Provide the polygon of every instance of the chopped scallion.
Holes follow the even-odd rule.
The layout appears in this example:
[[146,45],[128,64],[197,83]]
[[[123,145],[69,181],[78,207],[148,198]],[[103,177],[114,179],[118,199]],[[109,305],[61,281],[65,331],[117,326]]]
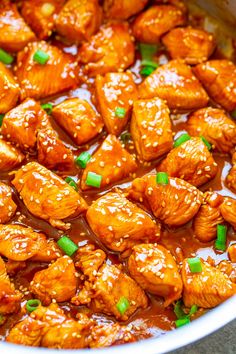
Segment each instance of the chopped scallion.
[[58,245],[65,253],[66,254],[71,257],[78,249],[78,247],[70,238],[65,235],[61,237],[57,242]]
[[192,138],[188,135],[190,134],[184,133],[186,134],[182,134],[174,143],[174,148],[178,147],[179,146],[185,142],[191,139]]
[[225,251],[226,249],[226,243],[227,227],[224,225],[219,224],[218,226],[217,224],[217,238],[215,242],[215,248],[218,250]]
[[50,103],[44,103],[46,104],[41,104],[41,106],[47,113],[47,114],[51,115],[53,107],[54,106]]
[[201,138],[205,145],[207,146],[208,150],[211,150],[212,146],[202,135]]
[[141,54],[142,60],[152,60],[153,56],[157,53],[159,46],[154,44],[139,43],[139,49]]
[[125,315],[124,314],[128,309],[130,305],[128,299],[124,297],[121,297],[118,302],[116,306],[121,315]]
[[174,312],[177,318],[180,319],[186,317],[186,313],[184,312],[182,308],[183,304],[181,300],[177,301],[174,307]]
[[86,185],[98,188],[100,188],[102,179],[102,176],[97,174],[93,172],[88,172],[86,180]]
[[155,69],[160,66],[159,65],[159,64],[151,60],[147,60],[145,59],[141,61],[141,66],[146,67],[150,67]]
[[121,141],[125,144],[128,143],[128,142],[131,138],[131,134],[129,132],[126,132],[122,133],[120,137]]
[[82,152],[75,160],[75,163],[81,168],[86,168],[87,164],[91,158],[91,156],[89,152],[85,151],[86,152]]
[[150,66],[146,66],[144,67],[140,70],[140,74],[144,76],[148,76],[154,72],[155,70],[155,68]]
[[192,306],[188,315],[190,317],[198,311],[198,306],[196,305],[192,305]]
[[184,317],[186,318],[179,319],[175,321],[176,327],[178,328],[190,323],[190,319],[188,317]]
[[26,308],[28,312],[32,312],[38,308],[41,304],[41,301],[38,299],[32,299],[28,300],[26,304]]
[[187,260],[189,265],[190,271],[193,273],[200,273],[202,271],[202,267],[201,260],[197,257],[193,258],[188,258],[188,260]]
[[78,191],[78,188],[76,183],[73,178],[72,178],[68,176],[69,177],[66,177],[65,181],[73,188],[77,191]]
[[0,114],[0,127],[1,127],[3,122],[4,116],[4,114]]
[[115,110],[115,116],[119,118],[124,118],[126,114],[126,109],[122,107],[117,107]]
[[167,185],[169,181],[168,174],[164,172],[158,172],[156,175],[156,183],[162,185]]
[[14,57],[12,56],[2,49],[0,49],[0,61],[5,64],[10,64],[14,61]]
[[232,111],[231,114],[232,118],[236,119],[236,109]]
[[47,53],[41,50],[37,50],[34,54],[33,56],[33,60],[38,63],[42,65],[45,65],[48,61],[50,57]]

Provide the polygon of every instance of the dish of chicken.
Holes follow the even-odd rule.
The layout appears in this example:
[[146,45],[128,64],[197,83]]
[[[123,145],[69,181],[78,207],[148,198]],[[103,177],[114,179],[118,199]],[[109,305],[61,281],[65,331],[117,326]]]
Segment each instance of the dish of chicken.
[[201,10],[187,5],[180,0],[1,0],[0,8],[0,340],[21,345],[61,349],[99,348],[128,343],[160,335],[190,323],[232,296],[236,294],[236,66],[235,40],[225,33],[231,51],[222,47],[214,27],[206,28],[206,14]]

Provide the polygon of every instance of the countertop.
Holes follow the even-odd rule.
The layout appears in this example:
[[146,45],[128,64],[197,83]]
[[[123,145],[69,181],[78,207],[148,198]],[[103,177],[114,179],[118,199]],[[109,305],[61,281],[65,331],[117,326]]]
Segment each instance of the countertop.
[[169,354],[236,354],[236,320],[233,321],[226,326],[218,331],[209,336],[208,336],[203,339],[185,347],[185,348],[170,352]]

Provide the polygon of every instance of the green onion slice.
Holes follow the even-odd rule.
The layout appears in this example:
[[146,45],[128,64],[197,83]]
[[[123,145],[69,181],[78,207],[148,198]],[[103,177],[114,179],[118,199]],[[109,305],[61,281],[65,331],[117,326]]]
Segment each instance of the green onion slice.
[[189,266],[191,272],[194,273],[200,273],[202,271],[202,267],[201,260],[197,257],[193,258],[189,258],[187,259]]
[[167,185],[169,182],[168,174],[164,172],[158,172],[156,175],[156,183],[162,185]]
[[152,60],[153,56],[157,53],[159,46],[157,45],[148,44],[144,43],[139,43],[139,49],[141,54],[142,60]]
[[121,297],[118,302],[116,306],[121,315],[125,315],[124,314],[128,309],[130,305],[128,299],[125,297]]
[[76,183],[73,178],[72,178],[68,176],[69,177],[66,177],[65,181],[72,187],[77,191],[78,191],[78,188]]
[[190,323],[190,319],[188,317],[184,317],[186,318],[179,319],[175,321],[176,327],[178,328]]
[[86,185],[98,188],[100,188],[102,179],[102,176],[97,174],[93,172],[88,172],[86,180]]
[[225,251],[226,249],[227,231],[227,227],[224,225],[219,224],[218,226],[217,224],[217,238],[215,242],[215,248],[218,250]]
[[148,76],[154,72],[155,70],[156,69],[152,66],[147,66],[143,67],[140,71],[140,74],[144,76]]
[[2,49],[0,49],[0,61],[5,64],[10,64],[14,61],[14,57],[12,56]]
[[41,304],[41,301],[38,299],[32,299],[28,300],[26,304],[26,308],[28,312],[32,312],[38,308]]
[[155,69],[159,67],[159,64],[151,60],[147,60],[145,59],[141,61],[141,66],[146,67],[150,67]]
[[198,311],[198,306],[196,305],[192,305],[192,306],[188,315],[188,317],[190,317]]
[[50,57],[47,53],[41,50],[37,50],[34,54],[33,56],[33,60],[38,63],[42,65],[45,65],[48,61]]
[[129,142],[130,139],[131,141],[131,134],[129,132],[126,132],[122,133],[120,137],[121,141],[125,144]]
[[174,144],[174,148],[178,147],[179,146],[185,142],[191,139],[192,138],[188,135],[190,134],[184,133],[186,134],[182,134],[177,140],[175,140]]
[[207,146],[208,150],[211,150],[212,149],[212,145],[202,136],[200,136],[205,145]]
[[119,118],[124,118],[126,114],[126,109],[122,107],[117,107],[115,110],[115,116]]
[[0,128],[2,126],[3,120],[5,115],[4,114],[0,114]]
[[236,109],[232,111],[231,114],[232,118],[236,119]]
[[66,254],[71,257],[78,249],[78,247],[70,238],[65,235],[61,237],[57,242],[58,245],[65,253]]
[[180,319],[186,317],[186,313],[184,312],[182,308],[183,304],[181,300],[177,301],[174,307],[174,312],[177,318]]
[[44,103],[46,104],[41,104],[41,106],[47,113],[47,114],[51,115],[53,107],[54,106],[50,103]]
[[91,156],[89,152],[85,151],[86,152],[82,152],[75,160],[76,165],[77,165],[81,168],[86,168],[87,164],[91,158]]

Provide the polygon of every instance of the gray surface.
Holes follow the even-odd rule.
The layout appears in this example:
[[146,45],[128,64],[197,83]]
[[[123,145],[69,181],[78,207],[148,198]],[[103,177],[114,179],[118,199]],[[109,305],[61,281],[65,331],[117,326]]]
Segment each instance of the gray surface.
[[235,320],[220,330],[211,335],[206,337],[200,341],[190,345],[186,346],[185,348],[170,352],[169,354],[236,354],[236,320]]

